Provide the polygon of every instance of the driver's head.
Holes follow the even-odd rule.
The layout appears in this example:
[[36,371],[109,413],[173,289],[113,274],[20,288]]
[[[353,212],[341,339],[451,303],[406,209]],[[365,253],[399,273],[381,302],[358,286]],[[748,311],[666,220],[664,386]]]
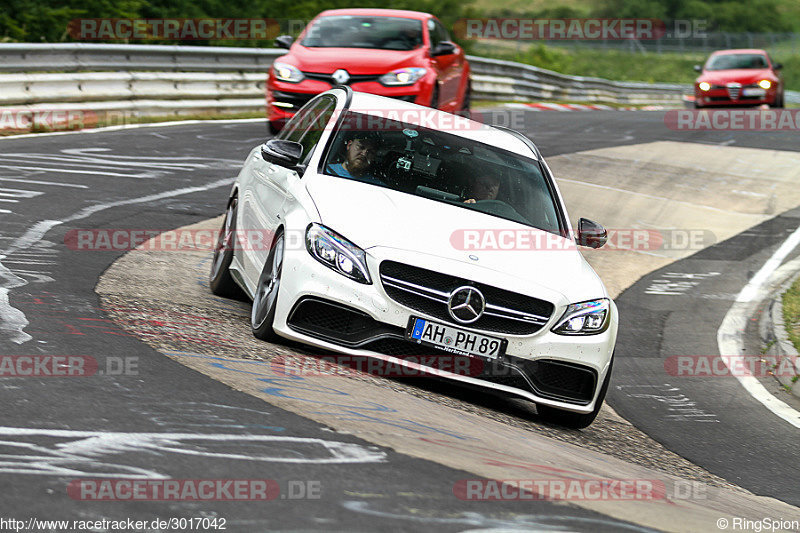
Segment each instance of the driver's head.
[[356,133],[345,145],[345,159],[344,166],[351,174],[356,175],[362,174],[368,170],[372,165],[375,158],[378,145],[378,141],[377,137],[370,135]]
[[471,182],[469,188],[469,196],[477,200],[493,200],[497,198],[500,186],[500,178],[491,174],[482,173],[476,176]]

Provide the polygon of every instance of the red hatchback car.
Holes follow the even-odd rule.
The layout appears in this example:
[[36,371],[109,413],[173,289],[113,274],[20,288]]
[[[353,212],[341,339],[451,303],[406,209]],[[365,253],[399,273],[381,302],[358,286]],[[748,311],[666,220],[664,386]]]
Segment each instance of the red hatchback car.
[[469,65],[461,48],[450,40],[448,33],[440,21],[430,14],[412,11],[383,9],[339,9],[324,11],[312,20],[295,43],[290,36],[278,37],[276,45],[290,49],[287,54],[276,59],[270,69],[266,87],[267,115],[271,132],[278,131],[290,117],[314,96],[338,85],[350,85],[353,90],[391,97],[451,112],[468,111],[470,103]]
[[772,107],[784,107],[784,84],[779,72],[783,65],[774,62],[765,50],[749,49],[739,49],[713,52],[703,67],[695,66],[695,70],[702,73],[695,82],[695,108],[717,106],[753,106],[768,104]]

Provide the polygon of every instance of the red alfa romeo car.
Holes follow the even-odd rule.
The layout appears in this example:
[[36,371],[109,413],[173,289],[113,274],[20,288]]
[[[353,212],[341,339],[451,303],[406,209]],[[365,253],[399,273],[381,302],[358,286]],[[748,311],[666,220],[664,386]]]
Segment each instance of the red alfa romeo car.
[[702,73],[695,82],[695,108],[717,106],[753,106],[768,104],[772,107],[784,107],[784,84],[779,72],[783,65],[774,62],[765,50],[749,49],[739,49],[713,52],[703,67],[695,66],[695,70]]
[[468,111],[470,103],[469,65],[461,48],[450,40],[449,34],[440,21],[430,14],[412,11],[381,9],[340,9],[321,12],[305,29],[295,43],[290,36],[280,36],[275,45],[290,49],[287,54],[276,59],[270,69],[266,88],[267,114],[270,130],[274,133],[312,97],[337,85],[350,85],[353,90],[391,97],[451,112]]

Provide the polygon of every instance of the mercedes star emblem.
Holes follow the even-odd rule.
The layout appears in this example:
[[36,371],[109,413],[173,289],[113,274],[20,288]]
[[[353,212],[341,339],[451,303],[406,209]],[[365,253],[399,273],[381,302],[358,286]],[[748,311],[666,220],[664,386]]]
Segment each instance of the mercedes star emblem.
[[464,286],[456,289],[451,293],[448,303],[448,309],[449,313],[453,319],[461,323],[471,323],[477,320],[482,316],[485,306],[485,299],[481,292],[476,288],[471,286]]

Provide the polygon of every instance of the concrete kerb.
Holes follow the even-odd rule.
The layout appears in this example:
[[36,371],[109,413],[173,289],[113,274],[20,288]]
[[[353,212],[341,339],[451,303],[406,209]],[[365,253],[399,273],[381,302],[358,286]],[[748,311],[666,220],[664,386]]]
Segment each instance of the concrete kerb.
[[[796,397],[800,398],[800,355],[788,337],[783,313],[782,296],[800,276],[800,271],[783,284],[779,288],[772,296],[760,320],[759,327],[762,340],[766,347],[764,355],[775,357],[779,368],[790,368],[794,371],[790,373],[782,372],[777,372],[776,377],[783,386]],[[787,358],[790,364],[782,364]]]

